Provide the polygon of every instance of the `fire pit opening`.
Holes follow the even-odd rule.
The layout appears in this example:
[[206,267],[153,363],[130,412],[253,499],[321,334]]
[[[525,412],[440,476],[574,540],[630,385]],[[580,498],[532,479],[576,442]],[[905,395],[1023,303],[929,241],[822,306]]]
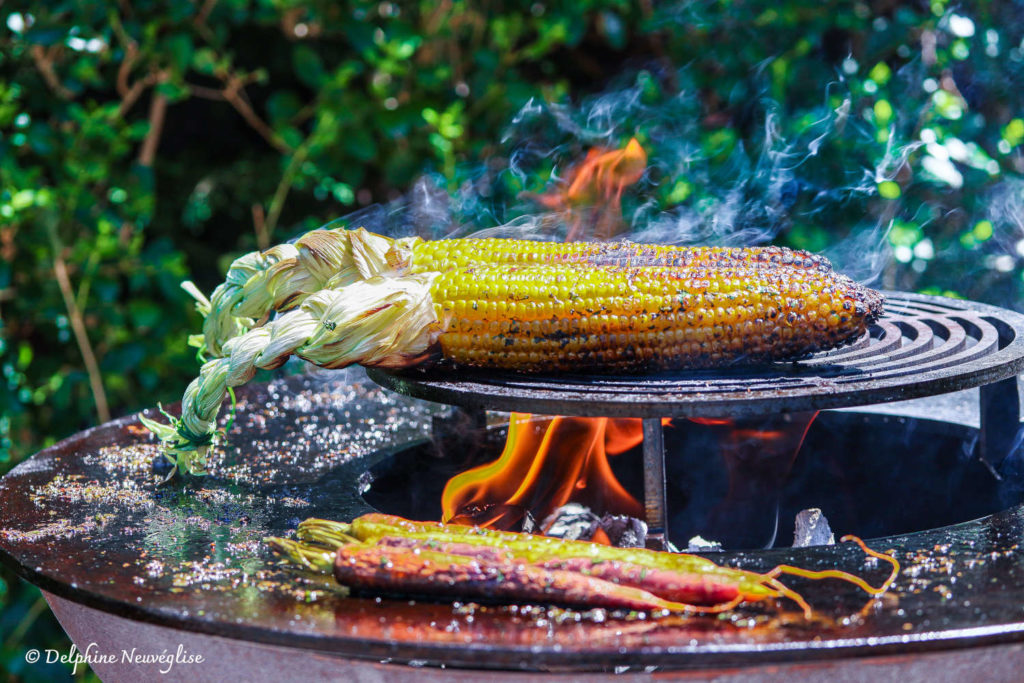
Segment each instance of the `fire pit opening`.
[[[1021,492],[1005,486],[975,454],[978,430],[951,421],[847,411],[824,411],[812,422],[796,454],[772,457],[757,441],[737,450],[737,426],[708,421],[675,420],[664,430],[669,538],[682,546],[695,535],[722,543],[727,548],[785,547],[792,544],[794,517],[803,509],[820,508],[836,533],[851,533],[867,538],[914,532],[975,519],[1021,502]],[[363,499],[379,511],[422,520],[439,520],[442,516],[442,496],[446,483],[456,474],[499,458],[508,431],[506,426],[473,427],[463,418],[456,429],[445,429],[446,421],[440,421],[435,439],[417,441],[393,449],[363,475]],[[642,448],[635,446],[607,459],[616,480],[635,500],[644,501]],[[784,425],[789,418],[774,417],[765,424]],[[764,438],[767,428],[749,439]]]

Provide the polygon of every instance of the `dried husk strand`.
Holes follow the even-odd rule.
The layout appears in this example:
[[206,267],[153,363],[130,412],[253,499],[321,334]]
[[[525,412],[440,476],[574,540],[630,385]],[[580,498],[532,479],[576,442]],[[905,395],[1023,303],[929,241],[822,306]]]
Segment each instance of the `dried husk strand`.
[[293,244],[281,244],[263,252],[253,252],[236,259],[230,266],[224,282],[216,288],[208,301],[190,281],[182,286],[197,299],[197,308],[205,318],[203,328],[204,352],[216,358],[225,354],[223,346],[227,341],[263,323],[270,312],[284,312],[299,305],[311,294],[324,289],[332,289],[388,272],[391,268],[386,255],[401,249],[406,240],[395,240],[371,233],[362,228],[351,230],[338,228],[315,230],[305,234]]
[[144,417],[139,419],[164,442],[164,454],[182,473],[205,474],[206,455],[214,439],[216,419],[228,389],[246,383],[259,368],[270,369],[278,367],[293,355],[326,368],[340,368],[356,363],[368,366],[403,367],[421,362],[431,353],[440,332],[429,291],[436,274],[429,273],[395,278],[378,277],[356,282],[342,288],[320,291],[304,300],[300,307],[228,341],[223,347],[224,357],[207,361],[184,393],[180,418],[174,418],[166,425]]

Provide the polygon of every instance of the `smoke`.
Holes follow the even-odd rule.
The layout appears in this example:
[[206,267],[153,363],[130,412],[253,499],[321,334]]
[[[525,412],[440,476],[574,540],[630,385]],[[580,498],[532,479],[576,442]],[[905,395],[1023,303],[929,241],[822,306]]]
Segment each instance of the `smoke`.
[[[901,148],[890,142],[874,164],[850,169],[841,183],[823,183],[813,163],[835,138],[871,141],[871,131],[849,122],[851,101],[846,95],[836,107],[828,105],[829,91],[814,119],[786,135],[794,126],[780,105],[764,97],[757,101],[758,130],[747,139],[738,138],[732,126],[714,124],[703,119],[698,92],[685,87],[668,96],[652,81],[653,75],[642,71],[628,87],[610,90],[575,104],[528,101],[514,117],[501,138],[504,153],[497,163],[463,170],[459,189],[446,198],[438,189],[444,184],[439,178],[425,177],[403,198],[387,206],[368,209],[348,217],[349,221],[384,218],[388,226],[399,216],[420,230],[425,223],[448,228],[447,233],[490,229],[497,220],[510,232],[546,223],[543,209],[522,193],[538,194],[566,184],[572,169],[591,148],[618,148],[635,135],[649,156],[648,174],[627,192],[624,218],[629,236],[681,244],[700,242],[744,246],[774,240],[796,217],[809,218],[835,204],[874,194],[879,179],[892,177],[918,142]],[[685,81],[685,70],[674,80]]]
[[[598,94],[572,102],[528,101],[510,121],[489,159],[460,165],[452,178],[427,173],[407,194],[388,204],[371,206],[341,220],[386,234],[439,238],[475,235],[560,240],[573,233],[565,210],[538,200],[566,189],[587,151],[620,149],[635,136],[648,156],[647,172],[621,192],[621,224],[613,238],[683,245],[747,246],[768,243],[790,244],[826,254],[842,271],[867,284],[965,295],[1016,306],[1015,284],[1007,279],[1024,257],[1024,180],[994,160],[984,140],[972,141],[964,113],[969,105],[950,83],[937,81],[935,67],[918,56],[891,72],[876,65],[869,78],[848,76],[860,67],[849,56],[831,81],[821,85],[817,106],[796,107],[761,94],[737,96],[737,101],[711,111],[685,67],[669,76],[641,70]],[[589,209],[577,205],[572,215],[577,219]]]
[[992,240],[998,247],[999,252],[1024,257],[1024,178],[1012,177],[994,186],[984,197],[983,204],[986,208],[985,217],[992,225]]

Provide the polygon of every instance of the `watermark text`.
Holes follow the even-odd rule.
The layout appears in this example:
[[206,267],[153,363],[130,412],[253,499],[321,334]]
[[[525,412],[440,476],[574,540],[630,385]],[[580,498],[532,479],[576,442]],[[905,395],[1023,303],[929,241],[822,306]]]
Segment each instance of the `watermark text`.
[[83,652],[74,643],[66,653],[55,649],[40,650],[36,649],[29,649],[25,655],[26,662],[33,664],[42,660],[48,664],[62,663],[72,665],[72,674],[77,674],[80,666],[84,664],[91,666],[98,664],[103,665],[123,664],[134,665],[155,665],[160,674],[167,674],[177,665],[186,665],[201,664],[206,660],[202,655],[189,652],[182,644],[178,644],[176,651],[165,649],[159,652],[151,652],[141,651],[137,648],[123,649],[116,653],[101,652],[96,643],[90,643]]

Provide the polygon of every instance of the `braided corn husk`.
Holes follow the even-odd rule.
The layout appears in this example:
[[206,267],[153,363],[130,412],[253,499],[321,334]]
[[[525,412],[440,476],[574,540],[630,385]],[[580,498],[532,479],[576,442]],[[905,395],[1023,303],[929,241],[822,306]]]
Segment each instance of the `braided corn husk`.
[[385,258],[391,250],[400,250],[405,241],[386,238],[361,229],[355,230],[332,229],[311,231],[292,244],[278,245],[264,252],[252,252],[234,261],[229,269],[224,282],[216,288],[208,302],[200,300],[200,311],[205,317],[203,332],[206,352],[213,356],[224,355],[223,345],[230,339],[263,322],[270,313],[287,311],[301,304],[308,296],[322,290],[342,287],[358,280],[370,278],[391,270]]
[[287,312],[263,326],[252,329],[228,341],[222,348],[224,356],[207,361],[200,370],[199,376],[188,385],[183,396],[180,417],[165,425],[144,417],[139,418],[165,444],[165,456],[183,472],[204,475],[207,453],[213,441],[217,417],[228,389],[248,382],[258,369],[275,369],[293,355],[326,368],[340,368],[356,363],[386,367],[403,367],[421,362],[432,352],[441,331],[434,318],[430,287],[437,274],[418,274],[398,278],[374,277],[337,288],[320,291],[306,298],[298,308]]

